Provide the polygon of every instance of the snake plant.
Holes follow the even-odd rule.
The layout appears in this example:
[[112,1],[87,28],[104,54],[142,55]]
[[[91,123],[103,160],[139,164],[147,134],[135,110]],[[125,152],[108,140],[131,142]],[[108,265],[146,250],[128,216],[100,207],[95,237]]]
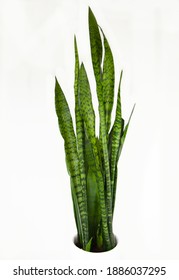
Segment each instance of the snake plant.
[[73,123],[67,100],[56,78],[55,91],[55,105],[60,131],[63,138],[66,158],[66,165],[70,178],[71,190],[75,220],[77,229],[77,245],[84,250],[94,252],[101,252],[110,250],[116,246],[116,240],[113,231],[113,218],[116,194],[117,176],[117,166],[119,157],[124,143],[132,113],[126,126],[121,113],[121,103],[120,92],[122,76],[122,70],[120,75],[115,118],[111,128],[111,116],[114,100],[114,92],[115,76],[113,56],[109,43],[102,30],[98,25],[95,16],[89,7],[88,20],[89,18],[89,32],[92,62],[96,84],[96,89],[99,106],[99,115],[100,123],[98,137],[95,132],[95,113],[93,107],[90,85],[84,64],[79,62],[79,58],[76,37],[74,37],[75,69],[74,85],[75,107],[75,115],[76,129],[74,130]]

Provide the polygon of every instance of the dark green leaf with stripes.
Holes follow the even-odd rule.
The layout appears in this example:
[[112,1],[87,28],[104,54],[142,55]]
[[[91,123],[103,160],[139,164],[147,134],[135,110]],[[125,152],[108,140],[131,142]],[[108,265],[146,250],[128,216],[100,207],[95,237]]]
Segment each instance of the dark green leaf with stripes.
[[114,64],[112,52],[108,42],[103,32],[104,31],[102,31],[104,43],[104,47],[105,53],[104,57],[103,70],[102,82],[103,88],[103,100],[105,109],[106,127],[107,131],[106,132],[108,133],[111,123],[111,114],[113,106],[114,98],[114,83],[115,79],[114,70]]
[[102,53],[102,45],[101,38],[97,22],[95,17],[93,13],[89,7],[89,32],[90,38],[91,54],[93,66],[94,73],[97,81],[100,81],[101,79],[101,71]]
[[80,174],[79,162],[77,150],[75,133],[74,132],[72,120],[69,108],[66,99],[60,86],[56,78],[55,95],[55,103],[56,111],[58,118],[59,126],[62,136],[64,140],[67,166],[70,176],[73,182],[74,189],[76,196],[78,204],[80,215],[82,227],[83,238],[83,242],[82,246],[85,247],[88,241],[88,222],[87,213],[84,200]]
[[84,121],[87,134],[88,138],[94,138],[95,136],[95,115],[93,107],[92,102],[91,92],[87,75],[83,62],[80,68],[79,81],[79,105],[81,114]]
[[121,109],[121,99],[120,95],[121,87],[122,76],[122,72],[121,72],[119,85],[117,101],[116,114],[114,123],[112,129],[110,133],[109,142],[110,164],[111,176],[111,181],[113,208],[114,210],[115,194],[116,192],[114,184],[116,171],[117,162],[118,154],[121,138],[122,135],[124,122],[122,118]]

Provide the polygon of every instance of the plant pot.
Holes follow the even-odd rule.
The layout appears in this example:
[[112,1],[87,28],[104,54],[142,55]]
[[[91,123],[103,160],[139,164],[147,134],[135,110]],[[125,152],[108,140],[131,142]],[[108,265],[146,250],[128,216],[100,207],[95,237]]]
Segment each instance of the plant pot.
[[107,260],[116,259],[120,258],[119,249],[118,239],[115,235],[116,245],[112,250],[101,252],[89,252],[84,250],[79,247],[78,248],[77,235],[75,235],[72,240],[70,248],[70,258],[73,259],[90,260]]
[[[86,250],[83,250],[80,246],[79,242],[78,241],[78,236],[77,235],[73,238],[73,242],[75,246],[84,251]],[[101,249],[101,250],[97,248],[95,249],[94,247],[94,251],[90,251],[90,253],[103,253],[107,251],[104,251]],[[115,243],[114,247],[112,249],[108,250],[109,251],[113,250],[117,245],[117,239],[115,235],[114,234]],[[86,252],[88,252],[87,250]]]

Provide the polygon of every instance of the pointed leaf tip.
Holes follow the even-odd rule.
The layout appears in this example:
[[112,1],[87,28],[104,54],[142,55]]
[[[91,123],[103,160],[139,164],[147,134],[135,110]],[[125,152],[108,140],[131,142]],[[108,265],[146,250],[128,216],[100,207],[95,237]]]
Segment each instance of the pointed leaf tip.
[[58,81],[56,75],[55,77],[55,92],[57,93],[58,90],[62,91],[60,90],[62,90],[60,85]]
[[56,75],[55,78],[55,91],[59,85]]
[[93,238],[92,236],[91,238],[86,245],[85,250],[89,252],[91,251],[92,240]]
[[74,43],[76,47],[77,44],[76,35],[74,33]]
[[98,24],[94,15],[91,9],[89,9],[89,29],[90,43],[92,60],[93,68],[96,81],[98,84],[101,83],[101,71],[102,53],[102,43],[100,34]]
[[85,70],[84,63],[82,62],[80,66],[80,70],[81,69]]
[[92,11],[89,5],[88,8],[88,12],[91,13],[92,13]]
[[94,22],[98,27],[98,24],[95,16],[91,8],[89,7],[88,13],[89,21],[89,22],[91,21]]
[[134,111],[136,104],[135,102],[132,109],[129,119],[129,121],[130,121]]

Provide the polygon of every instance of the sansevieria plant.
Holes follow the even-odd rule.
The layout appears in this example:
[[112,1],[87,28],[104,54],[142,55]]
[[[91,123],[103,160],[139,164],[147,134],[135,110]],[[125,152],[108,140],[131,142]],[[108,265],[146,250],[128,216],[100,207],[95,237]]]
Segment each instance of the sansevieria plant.
[[115,119],[111,128],[111,115],[113,106],[114,94],[114,83],[115,77],[113,57],[109,44],[102,30],[98,25],[94,15],[89,7],[89,31],[92,63],[96,82],[96,89],[99,106],[99,118],[100,122],[99,129],[99,136],[97,137],[95,131],[95,113],[93,107],[90,86],[85,68],[83,63],[79,64],[79,59],[76,38],[74,38],[75,60],[74,94],[75,98],[75,110],[76,132],[74,129],[73,123],[68,104],[64,94],[57,80],[55,87],[55,105],[60,131],[64,141],[67,169],[70,177],[72,198],[77,231],[77,246],[87,251],[96,252],[108,251],[116,246],[116,239],[113,233],[113,218],[116,194],[117,176],[117,168],[118,160],[125,140],[131,116],[126,126],[121,113],[121,101],[120,94],[122,71],[120,75]]

